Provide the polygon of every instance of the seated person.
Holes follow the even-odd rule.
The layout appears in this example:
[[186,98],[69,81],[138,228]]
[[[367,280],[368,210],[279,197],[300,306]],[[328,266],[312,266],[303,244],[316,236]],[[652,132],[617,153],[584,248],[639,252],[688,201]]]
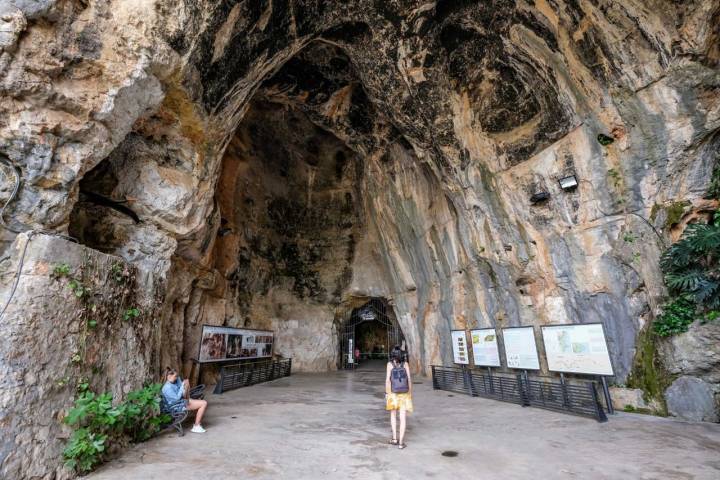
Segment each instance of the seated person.
[[193,399],[188,398],[190,388],[188,380],[181,380],[175,370],[167,366],[164,376],[165,382],[162,388],[162,395],[169,411],[173,413],[186,410],[197,410],[194,426],[190,431],[194,433],[203,433],[206,431],[201,425],[201,421],[207,406],[207,400]]

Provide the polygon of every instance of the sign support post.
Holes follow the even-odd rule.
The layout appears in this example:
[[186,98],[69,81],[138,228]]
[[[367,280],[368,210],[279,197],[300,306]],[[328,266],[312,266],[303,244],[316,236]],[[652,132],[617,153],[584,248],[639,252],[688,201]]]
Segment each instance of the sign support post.
[[530,402],[530,388],[528,372],[527,370],[523,370],[522,373],[522,377],[524,382],[525,388],[524,386],[526,402],[529,406]]
[[487,366],[488,376],[489,390],[494,393],[494,387],[493,383],[492,372],[491,367]]
[[608,413],[615,414],[614,408],[612,404],[612,400],[610,394],[606,378],[605,376],[600,376],[605,400]]
[[476,396],[474,390],[473,386],[471,373],[467,366],[463,364],[461,368],[463,375],[464,384],[467,389],[470,396]]
[[564,373],[560,372],[560,379],[562,387],[563,399],[563,404],[567,409],[569,406],[569,400],[567,390],[567,385],[565,380]]

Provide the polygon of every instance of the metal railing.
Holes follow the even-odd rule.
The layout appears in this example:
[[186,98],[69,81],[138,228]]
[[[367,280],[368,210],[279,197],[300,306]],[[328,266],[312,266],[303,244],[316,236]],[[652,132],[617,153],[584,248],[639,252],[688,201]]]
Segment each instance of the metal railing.
[[220,379],[216,385],[214,391],[215,394],[220,394],[226,391],[238,388],[245,387],[289,376],[291,375],[292,361],[291,357],[286,359],[266,360],[248,363],[242,363],[230,365],[222,365],[220,372]]
[[599,401],[595,382],[585,381],[571,384],[550,379],[545,380],[531,379],[521,373],[513,375],[501,375],[475,370],[454,367],[432,366],[433,389],[449,391],[514,403],[524,406],[530,406],[594,418],[600,422],[608,421],[605,412]]

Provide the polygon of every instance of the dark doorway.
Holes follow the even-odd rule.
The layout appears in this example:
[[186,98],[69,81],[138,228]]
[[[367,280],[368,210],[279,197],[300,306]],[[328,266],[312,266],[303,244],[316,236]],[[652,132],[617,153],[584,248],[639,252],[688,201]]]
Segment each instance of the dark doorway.
[[372,298],[360,307],[351,309],[344,319],[341,329],[340,347],[341,347],[339,367],[343,369],[366,368],[374,369],[378,368],[382,369],[393,346],[403,344],[404,337],[393,311],[383,298]]

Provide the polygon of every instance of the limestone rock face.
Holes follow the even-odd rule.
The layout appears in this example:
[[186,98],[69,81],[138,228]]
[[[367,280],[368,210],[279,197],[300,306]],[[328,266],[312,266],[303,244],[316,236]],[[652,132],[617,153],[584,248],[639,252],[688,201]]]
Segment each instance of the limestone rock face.
[[[4,340],[0,345],[0,423],[2,430],[0,449],[3,453],[2,478],[49,478],[69,475],[62,467],[61,455],[64,439],[69,437],[69,430],[62,422],[81,384],[86,383],[96,391],[109,391],[118,399],[148,380],[148,373],[157,371],[159,350],[155,307],[158,297],[136,283],[138,272],[119,258],[106,255],[56,236],[20,234],[10,248],[14,260],[3,260],[0,281],[8,295],[17,279],[17,288],[0,324],[0,334]],[[125,318],[125,312],[132,308],[138,309],[139,317]]]
[[[190,366],[202,324],[273,328],[278,334],[277,353],[293,357],[296,369],[322,371],[337,367],[342,320],[348,311],[369,298],[383,297],[391,306],[407,340],[414,369],[451,361],[449,331],[454,328],[600,322],[605,325],[618,385],[638,376],[637,337],[648,328],[666,294],[657,258],[691,221],[706,221],[719,204],[705,197],[720,153],[720,6],[713,0],[592,1],[584,0],[326,2],[315,0],[223,2],[215,0],[12,0],[0,3],[0,199],[7,228],[2,239],[9,262],[18,262],[15,232],[33,229],[69,233],[88,249],[117,256],[137,267],[139,288],[158,293],[152,325],[158,342],[147,344],[159,361],[137,365],[130,382],[135,388],[166,364]],[[669,374],[700,379],[716,391],[718,381],[716,326],[706,325],[659,345],[657,360]],[[2,449],[0,474],[26,476],[32,454]],[[53,318],[57,291],[45,288],[31,300]],[[30,476],[51,478],[58,462],[55,446]],[[2,320],[16,330],[26,320],[11,308]],[[574,175],[578,186],[564,190],[558,180]],[[19,288],[12,304],[25,305],[26,287]],[[69,398],[58,397],[56,409],[66,408]]]
[[665,393],[668,409],[670,413],[686,420],[717,422],[718,420],[717,407],[712,386],[702,380],[692,377],[680,377],[669,387]]

